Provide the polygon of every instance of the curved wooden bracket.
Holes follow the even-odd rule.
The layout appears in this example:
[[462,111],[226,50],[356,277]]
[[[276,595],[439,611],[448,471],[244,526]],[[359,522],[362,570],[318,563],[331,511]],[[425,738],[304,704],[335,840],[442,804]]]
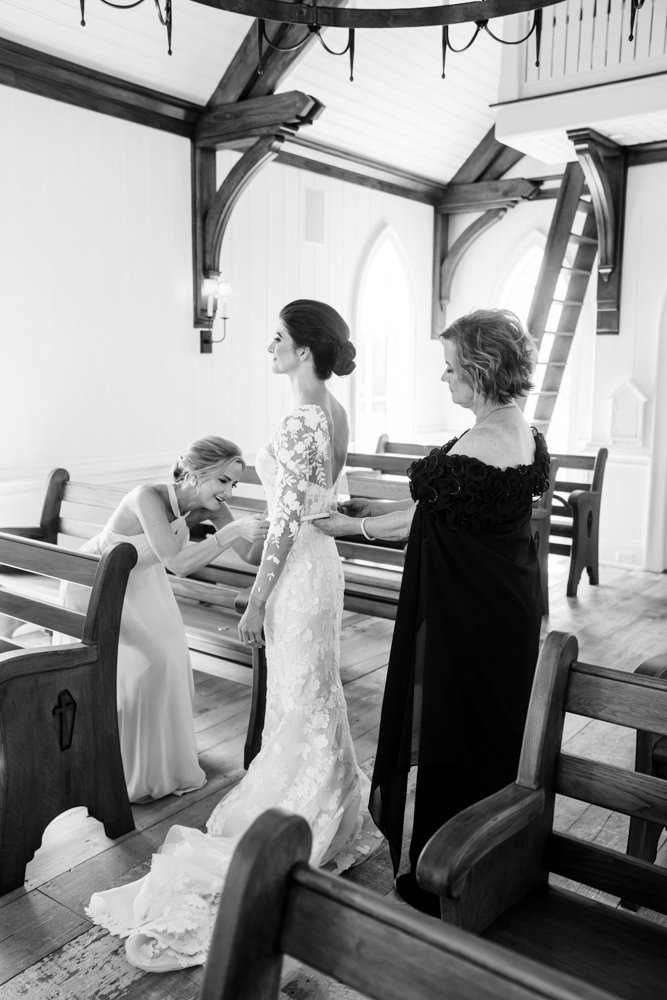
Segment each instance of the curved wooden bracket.
[[586,128],[567,131],[568,136],[573,143],[590,192],[596,221],[599,248],[598,279],[598,333],[617,333],[620,304],[620,294],[626,178],[627,170],[625,152],[621,146],[592,129]]
[[227,176],[218,190],[207,214],[204,227],[204,270],[206,276],[217,274],[222,240],[232,212],[241,194],[259,171],[276,156],[284,140],[282,135],[274,134],[261,137],[246,151]]
[[441,265],[440,280],[440,300],[443,311],[450,298],[451,286],[455,272],[462,259],[475,241],[485,232],[499,221],[507,213],[507,207],[489,209],[465,229],[448,250]]
[[434,223],[435,240],[434,245],[433,300],[432,339],[437,338],[443,330],[446,320],[446,306],[450,300],[451,286],[456,269],[467,252],[475,241],[506,214],[507,206],[489,209],[466,228],[448,250],[447,247],[448,215],[436,211]]

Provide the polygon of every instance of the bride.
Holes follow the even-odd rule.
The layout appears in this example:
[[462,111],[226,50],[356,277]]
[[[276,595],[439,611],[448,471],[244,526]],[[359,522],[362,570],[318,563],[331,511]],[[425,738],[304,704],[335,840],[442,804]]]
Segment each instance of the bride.
[[347,375],[354,369],[354,350],[346,323],[331,306],[311,300],[298,300],[283,307],[275,336],[269,347],[273,372],[290,376],[296,404],[258,454],[256,465],[265,487],[269,508],[269,533],[249,605],[239,625],[240,636],[251,645],[266,642],[268,671],[266,720],[262,748],[239,785],[217,805],[207,823],[208,834],[177,825],[171,829],[147,876],[135,883],[93,895],[88,911],[90,919],[127,938],[126,951],[130,963],[147,971],[167,971],[204,963],[223,882],[236,844],[253,820],[268,807],[280,807],[305,816],[313,832],[311,863],[339,873],[369,854],[381,838],[366,810],[370,784],[357,765],[339,673],[339,648],[344,582],[334,539],[316,530],[311,521],[336,507],[336,489],[347,453],[348,431],[346,412],[325,387],[330,374]]

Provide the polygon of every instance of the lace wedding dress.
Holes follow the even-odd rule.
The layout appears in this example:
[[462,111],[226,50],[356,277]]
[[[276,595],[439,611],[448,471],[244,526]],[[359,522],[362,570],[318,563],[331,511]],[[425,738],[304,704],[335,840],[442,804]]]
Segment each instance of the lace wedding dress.
[[[299,406],[282,422],[257,458],[256,466],[267,493],[270,529],[256,585],[260,597],[274,586],[267,601],[265,624],[268,670],[266,719],[262,747],[242,781],[218,805],[207,822],[208,833],[176,826],[171,829],[147,876],[135,883],[93,895],[88,911],[90,919],[127,938],[126,951],[131,964],[150,971],[165,971],[204,963],[222,886],[236,843],[255,818],[267,808],[277,807],[303,815],[313,831],[312,864],[339,873],[369,854],[382,839],[367,813],[369,781],[357,765],[339,673],[339,644],[343,599],[343,574],[334,539],[318,531],[307,518],[335,506],[336,485],[332,481],[330,440],[326,416],[319,405]],[[282,570],[273,586],[277,566]]]

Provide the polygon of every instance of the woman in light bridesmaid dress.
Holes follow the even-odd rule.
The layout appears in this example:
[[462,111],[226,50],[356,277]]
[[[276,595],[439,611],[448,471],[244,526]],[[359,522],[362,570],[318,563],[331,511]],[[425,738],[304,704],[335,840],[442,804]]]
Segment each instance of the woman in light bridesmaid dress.
[[[98,555],[115,542],[132,542],[139,558],[128,579],[120,628],[117,674],[117,707],[122,757],[129,798],[134,802],[159,798],[171,793],[179,795],[202,786],[207,779],[198,761],[192,710],[194,687],[190,658],[182,619],[165,571],[184,577],[212,561],[224,549],[233,546],[243,558],[258,561],[269,522],[252,515],[235,521],[226,503],[245,465],[237,445],[213,435],[191,443],[173,467],[174,483],[144,484],[127,493],[103,530],[81,549]],[[64,589],[64,604],[85,611],[90,590],[69,583]],[[218,531],[197,545],[188,545],[189,529],[205,520],[211,521]]]

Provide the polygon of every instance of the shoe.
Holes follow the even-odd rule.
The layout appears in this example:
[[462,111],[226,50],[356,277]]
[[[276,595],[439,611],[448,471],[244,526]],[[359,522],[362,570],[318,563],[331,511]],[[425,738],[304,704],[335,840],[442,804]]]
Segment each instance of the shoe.
[[420,888],[411,871],[396,877],[394,881],[394,886],[399,896],[410,906],[424,913],[439,919],[441,915],[439,897],[434,894]]

